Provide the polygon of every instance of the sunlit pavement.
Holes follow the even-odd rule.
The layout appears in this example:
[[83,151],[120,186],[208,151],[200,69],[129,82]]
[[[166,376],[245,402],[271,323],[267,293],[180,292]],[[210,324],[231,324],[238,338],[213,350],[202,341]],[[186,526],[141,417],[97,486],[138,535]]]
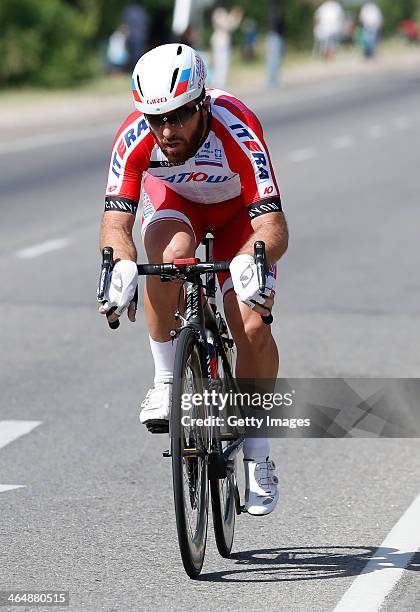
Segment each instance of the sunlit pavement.
[[[219,558],[211,535],[201,582],[191,582],[183,572],[176,541],[169,461],[160,455],[167,441],[150,435],[138,424],[137,408],[153,376],[143,316],[133,325],[126,320],[117,333],[109,331],[96,313],[95,294],[98,272],[98,233],[112,132],[118,121],[107,132],[46,141],[40,147],[27,142],[2,154],[0,239],[2,294],[0,421],[41,423],[0,448],[2,485],[17,487],[1,490],[0,564],[2,588],[69,589],[71,611],[175,609],[225,610],[265,608],[275,610],[333,610],[418,494],[419,452],[418,440],[278,440],[272,443],[281,483],[281,500],[275,513],[267,518],[239,517],[232,560]],[[317,85],[303,86],[288,95],[290,100],[264,108],[260,114],[277,172],[291,233],[290,249],[280,266],[274,332],[281,348],[283,376],[419,376],[420,309],[418,229],[420,225],[419,191],[420,73],[410,72],[364,80],[357,78],[331,83],[328,90]],[[412,610],[418,606],[418,557],[414,557],[386,604],[388,610]],[[380,572],[402,564],[397,550],[388,550]]]

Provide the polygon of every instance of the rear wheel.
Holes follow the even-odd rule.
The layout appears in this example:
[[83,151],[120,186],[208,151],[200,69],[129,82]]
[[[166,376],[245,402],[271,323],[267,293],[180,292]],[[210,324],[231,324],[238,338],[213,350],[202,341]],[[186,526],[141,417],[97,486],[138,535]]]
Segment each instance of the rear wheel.
[[[208,465],[209,436],[207,427],[190,424],[193,418],[203,418],[207,416],[205,406],[193,407],[189,410],[183,410],[186,396],[190,398],[196,393],[203,395],[203,378],[200,360],[200,348],[194,332],[188,327],[181,331],[178,339],[174,370],[173,393],[170,426],[174,499],[179,546],[184,567],[190,577],[195,578],[199,575],[204,561],[207,533],[209,492]],[[181,417],[191,417],[186,419]]]
[[[233,463],[232,466],[227,466],[227,477],[210,481],[212,508],[213,524],[217,549],[222,557],[229,557],[232,549],[234,535],[236,512],[235,494],[236,490],[235,467]],[[228,443],[219,443],[225,445]]]

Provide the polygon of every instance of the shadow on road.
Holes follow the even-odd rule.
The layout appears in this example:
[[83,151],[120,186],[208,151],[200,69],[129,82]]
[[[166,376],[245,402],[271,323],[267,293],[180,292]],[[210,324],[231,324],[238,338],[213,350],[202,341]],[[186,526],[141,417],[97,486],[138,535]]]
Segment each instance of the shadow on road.
[[[391,548],[381,549],[381,555],[375,557],[375,552],[378,547],[367,547],[344,546],[340,547],[312,547],[290,548],[276,548],[244,551],[232,554],[230,560],[235,562],[235,566],[245,566],[243,567],[200,575],[200,580],[215,582],[262,582],[320,580],[359,575],[370,560],[374,562],[373,571],[389,568],[404,568],[407,561],[407,554],[402,554],[396,549]],[[420,571],[420,553],[410,553],[414,555],[406,570]]]

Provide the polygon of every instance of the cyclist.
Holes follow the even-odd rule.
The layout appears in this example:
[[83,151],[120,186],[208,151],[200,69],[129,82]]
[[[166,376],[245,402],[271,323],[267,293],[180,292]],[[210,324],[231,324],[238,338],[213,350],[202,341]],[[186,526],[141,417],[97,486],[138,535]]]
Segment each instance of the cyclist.
[[[117,133],[112,151],[101,232],[101,247],[112,246],[117,260],[105,302],[99,309],[102,315],[115,308],[108,318],[112,323],[127,309],[130,322],[136,319],[132,300],[137,284],[137,254],[132,232],[139,200],[143,205],[142,237],[149,262],[157,263],[193,257],[207,229],[212,228],[214,235],[214,259],[231,261],[229,274],[220,274],[218,278],[224,300],[224,311],[237,348],[236,376],[240,378],[275,379],[278,371],[278,351],[269,326],[264,324],[260,315],[268,315],[273,305],[275,290],[275,263],[287,249],[288,233],[278,188],[260,123],[255,115],[240,101],[226,92],[205,88],[206,69],[200,55],[186,44],[168,44],[154,48],[140,58],[133,72],[132,88],[136,111],[129,115]],[[179,292],[177,283],[161,283],[158,277],[146,277],[144,303],[155,370],[154,385],[141,405],[140,421],[146,425],[167,425],[170,411],[172,376],[176,343],[170,339]],[[245,508],[252,515],[270,514],[278,500],[277,480],[267,438],[247,438],[243,446],[246,483]],[[270,266],[264,294],[260,295],[252,247],[256,240],[264,240]]]

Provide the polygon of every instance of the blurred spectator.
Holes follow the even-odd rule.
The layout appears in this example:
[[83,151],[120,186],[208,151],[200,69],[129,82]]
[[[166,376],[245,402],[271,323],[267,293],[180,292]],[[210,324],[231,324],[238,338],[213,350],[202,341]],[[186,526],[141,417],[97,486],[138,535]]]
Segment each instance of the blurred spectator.
[[382,12],[375,1],[369,1],[364,4],[360,12],[359,18],[362,28],[362,41],[364,56],[367,58],[372,58],[375,56],[379,39],[379,35],[383,22]]
[[213,69],[213,83],[214,87],[223,89],[227,81],[230,63],[231,53],[231,33],[239,27],[243,16],[243,10],[239,7],[235,7],[229,11],[220,6],[215,8],[212,14],[212,18],[213,32],[211,37],[211,41]]
[[258,36],[257,29],[257,25],[255,20],[248,17],[244,19],[242,26],[243,38],[242,56],[245,61],[250,61],[256,59],[256,45]]
[[403,20],[400,25],[398,31],[409,44],[417,44],[420,40],[420,26],[413,20]]
[[268,27],[266,37],[266,71],[267,85],[270,87],[277,87],[279,84],[279,74],[283,56],[284,42],[284,21],[282,4],[282,0],[269,0],[268,13]]
[[149,41],[150,18],[145,9],[136,2],[127,6],[123,13],[123,23],[127,26],[128,30],[126,45],[128,56],[128,68],[131,73],[139,58],[144,54],[147,49]]
[[180,36],[176,38],[176,41],[189,46],[197,50],[200,46],[200,38],[199,34],[195,28],[190,25]]
[[315,12],[314,19],[314,29],[315,51],[325,60],[331,59],[339,46],[343,33],[345,18],[344,10],[338,0],[327,0],[321,4]]
[[354,20],[352,16],[348,11],[345,14],[343,26],[342,38],[341,40],[342,44],[347,44],[349,45],[354,43],[354,38],[356,29]]
[[[160,2],[156,2],[154,6],[153,11],[151,14],[151,20],[149,31],[149,39],[148,50],[163,44],[174,42],[171,30],[172,8],[162,6]],[[182,32],[177,35],[180,36]]]
[[109,39],[106,50],[106,58],[108,66],[112,72],[122,72],[127,69],[128,61],[128,55],[126,43],[128,32],[128,28],[126,25],[122,25],[113,32]]

